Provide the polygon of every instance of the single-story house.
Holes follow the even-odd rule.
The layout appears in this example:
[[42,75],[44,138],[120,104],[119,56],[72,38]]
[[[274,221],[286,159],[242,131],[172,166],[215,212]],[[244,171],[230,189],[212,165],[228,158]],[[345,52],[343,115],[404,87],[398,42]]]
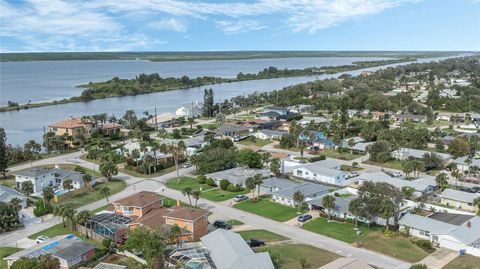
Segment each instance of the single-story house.
[[423,159],[424,155],[427,154],[431,154],[433,153],[440,157],[443,161],[447,163],[451,161],[453,158],[453,156],[449,154],[445,153],[431,152],[432,151],[423,150],[408,148],[399,148],[398,150],[394,150],[391,154],[392,158],[398,159],[401,160],[406,160],[412,158],[419,159]]
[[163,127],[167,127],[171,126],[174,121],[177,117],[174,115],[170,113],[162,113],[147,120],[147,124],[150,126],[161,128]]
[[74,235],[70,234],[66,235],[60,235],[52,238],[42,243],[37,244],[32,247],[22,250],[2,259],[7,262],[8,269],[10,268],[14,262],[23,257],[36,258],[42,255],[49,255],[59,260],[60,264],[60,268],[65,269],[71,268],[80,263],[87,260],[95,255],[95,246],[82,240]]
[[460,113],[442,112],[438,112],[438,113],[436,116],[436,120],[448,121],[457,122],[464,122],[466,118],[466,114],[464,113]]
[[202,116],[203,110],[203,104],[196,101],[189,104],[187,104],[180,106],[176,109],[175,114],[176,117],[195,118]]
[[416,237],[429,240],[440,247],[451,249],[458,252],[462,250],[471,255],[480,256],[480,217],[478,216],[443,213],[438,212],[427,217],[408,213],[399,220],[400,228],[401,229],[408,227],[410,234]]
[[462,156],[464,157],[460,157],[454,160],[454,163],[456,163],[458,168],[462,171],[468,171],[470,167],[471,166],[475,166],[480,168],[480,159],[477,159],[471,158],[471,164],[467,164],[466,161],[468,158],[468,156]]
[[396,114],[395,117],[396,122],[401,122],[410,121],[418,123],[423,123],[427,121],[427,117],[426,115],[422,115],[404,114]]
[[233,124],[224,124],[213,130],[213,134],[214,133],[222,138],[228,138],[234,140],[242,139],[249,136],[250,134],[250,128],[249,128],[245,126]]
[[270,107],[265,107],[262,112],[258,113],[257,112],[256,118],[267,120],[276,120],[285,119],[290,115],[292,114],[289,110],[288,108],[279,107],[275,106],[268,106]]
[[308,113],[312,113],[313,110],[314,112],[314,107],[313,105],[309,105],[301,104],[302,105],[297,105],[291,106],[287,108],[290,112],[303,114]]
[[301,183],[286,179],[277,177],[272,177],[267,179],[263,180],[262,184],[260,184],[260,192],[263,193],[270,194],[277,191],[294,187],[300,185]]
[[350,141],[352,141],[353,145],[355,145],[359,143],[365,142],[365,139],[364,139],[360,137],[356,136],[357,137],[346,138],[342,140],[341,141],[339,145],[340,148],[350,148]]
[[341,164],[334,160],[328,159],[326,160],[320,161],[295,167],[293,170],[293,176],[305,179],[322,182],[323,183],[342,186],[346,184],[347,178],[347,173],[340,170]]
[[[153,147],[149,146],[146,146],[142,151],[140,144],[140,142],[128,142],[121,148],[116,149],[117,154],[125,156],[131,155],[133,151],[137,150],[139,153],[138,158],[135,160],[140,161],[144,160],[148,156],[154,159],[160,160],[163,159],[167,158],[167,153],[162,152],[158,150],[154,151]],[[168,142],[175,141],[173,140],[168,140]],[[163,141],[167,142],[166,138],[165,140],[161,140]]]
[[351,149],[352,151],[360,153],[366,153],[368,149],[368,145],[369,146],[375,143],[376,142],[362,142],[355,144]]
[[207,174],[204,176],[214,179],[215,183],[219,186],[221,179],[227,179],[231,183],[235,185],[241,186],[245,187],[245,182],[247,178],[255,176],[257,174],[262,174],[263,177],[270,177],[270,172],[266,170],[262,169],[252,169],[245,167],[238,167]]
[[477,209],[476,208],[473,204],[473,200],[479,198],[480,198],[480,194],[476,193],[472,193],[460,191],[452,189],[446,189],[439,195],[441,199],[441,203],[448,206],[452,206],[456,208],[470,211],[474,211]]
[[392,177],[383,172],[364,172],[359,175],[358,180],[360,184],[366,181],[378,182],[382,182],[390,184],[394,186],[399,189],[401,189],[404,187],[410,187],[415,189],[414,196],[419,197],[423,194],[427,194],[431,193],[436,189],[438,185],[435,181],[435,177],[426,176],[413,180],[408,180],[403,177]]
[[298,206],[298,202],[294,201],[294,195],[297,191],[302,193],[304,197],[304,202],[310,200],[328,193],[329,191],[328,187],[321,185],[313,183],[306,182],[299,185],[284,189],[282,189],[272,193],[272,201],[282,204],[295,207]]
[[185,151],[188,156],[194,155],[196,153],[204,147],[210,142],[206,141],[205,140],[205,136],[203,135],[199,135],[191,137],[184,139],[177,140],[175,139],[164,139],[160,141],[160,143],[165,144],[173,144],[171,143],[177,144],[181,141],[183,141],[184,142],[186,147]]
[[383,120],[385,117],[387,113],[385,112],[374,111],[370,114],[372,115],[372,120],[379,121]]
[[11,202],[11,200],[16,198],[20,200],[20,203],[22,207],[23,208],[27,207],[27,197],[22,193],[16,190],[3,185],[0,185],[0,202],[9,203]]
[[446,89],[441,90],[439,94],[439,97],[447,98],[451,98],[456,99],[460,98],[460,96],[458,96],[458,93],[456,89],[444,88]]
[[281,139],[281,137],[288,134],[289,133],[285,131],[273,130],[266,129],[262,129],[253,134],[253,136],[259,139],[268,140],[277,140]]
[[318,116],[316,117],[305,117],[301,120],[297,122],[302,126],[303,127],[304,127],[311,123],[312,121],[316,124],[329,123],[329,120],[323,117]]

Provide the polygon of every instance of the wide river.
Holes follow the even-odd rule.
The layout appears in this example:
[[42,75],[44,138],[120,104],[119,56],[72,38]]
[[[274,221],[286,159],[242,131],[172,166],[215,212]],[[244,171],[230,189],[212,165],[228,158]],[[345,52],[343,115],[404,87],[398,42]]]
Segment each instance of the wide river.
[[[382,58],[340,57],[324,57],[322,58],[288,58],[212,61],[170,62],[130,61],[49,61],[27,62],[0,62],[1,72],[0,102],[3,107],[8,100],[23,103],[29,100],[35,102],[65,98],[78,95],[80,91],[75,85],[92,81],[102,81],[117,76],[121,78],[130,78],[140,73],[148,73],[157,72],[162,76],[177,76],[187,75],[191,77],[202,76],[234,77],[238,72],[251,73],[257,72],[268,66],[275,66],[279,68],[299,68],[343,65],[362,60],[378,60]],[[43,127],[70,116],[78,116],[105,113],[121,117],[125,111],[131,109],[139,113],[146,111],[153,112],[156,106],[158,113],[169,112],[174,112],[176,107],[196,100],[203,101],[203,87],[196,87],[187,89],[133,96],[102,99],[84,103],[75,103],[0,113],[0,126],[6,130],[7,136],[7,143],[14,145],[22,145],[30,139],[42,142]],[[264,92],[314,80],[338,77],[343,73],[310,77],[283,78],[247,81],[212,85],[207,87],[214,89],[215,95],[215,101],[221,101],[243,94],[255,92]],[[357,76],[363,70],[376,70],[397,64],[347,72],[343,72]],[[426,59],[417,61],[424,62],[441,59]]]

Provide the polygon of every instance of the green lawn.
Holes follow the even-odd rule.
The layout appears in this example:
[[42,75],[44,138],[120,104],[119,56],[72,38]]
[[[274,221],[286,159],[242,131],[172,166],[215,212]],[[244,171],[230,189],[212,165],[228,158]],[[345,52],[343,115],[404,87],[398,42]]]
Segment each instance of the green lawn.
[[272,143],[273,142],[269,140],[257,139],[248,138],[243,140],[242,140],[237,143],[247,146],[253,146],[262,147]]
[[361,224],[358,228],[362,231],[362,235],[357,235],[353,224],[348,223],[330,222],[329,224],[328,219],[322,217],[311,220],[304,224],[302,228],[316,233],[330,237],[349,243],[353,243],[359,239],[364,238],[373,230],[377,230],[379,228],[373,228],[369,229]]
[[[402,170],[402,161],[398,160],[389,160],[382,166],[385,168],[389,168],[398,170]],[[368,164],[378,166],[380,167],[381,165],[375,162],[368,160],[363,163]]]
[[60,202],[60,204],[67,204],[72,206],[76,208],[89,204],[104,198],[100,193],[100,189],[106,186],[110,189],[111,196],[112,195],[121,191],[127,186],[125,182],[121,180],[115,180],[115,179],[109,182],[99,182],[94,186],[93,191],[88,191],[70,198]]
[[239,234],[246,240],[248,240],[252,238],[264,241],[268,243],[269,242],[273,242],[287,240],[288,238],[282,236],[265,230],[247,230],[245,231],[239,231],[238,234]]
[[250,191],[246,189],[242,191],[236,192],[231,192],[222,190],[219,188],[215,188],[217,189],[214,189],[202,192],[200,196],[202,198],[207,199],[211,201],[218,202],[228,200],[234,198],[235,196],[245,194],[249,192]]
[[337,254],[313,247],[314,246],[299,244],[279,244],[270,246],[258,248],[254,251],[259,252],[269,251],[270,255],[274,255],[279,256],[282,263],[281,268],[290,269],[302,269],[300,262],[301,259],[306,258],[309,264],[310,264],[308,268],[318,268],[322,266],[331,262],[340,257]]
[[297,216],[297,208],[295,208],[273,202],[271,202],[268,198],[264,198],[257,202],[253,202],[253,200],[248,200],[234,205],[234,209],[235,208],[249,212],[255,214],[260,215],[264,217],[283,222],[291,219]]
[[325,150],[320,153],[326,156],[326,157],[344,160],[352,160],[357,158],[361,156],[362,155],[358,155],[352,154],[349,152],[341,152],[341,153],[335,150]]
[[50,238],[60,235],[71,234],[73,234],[82,239],[97,246],[98,248],[102,248],[101,243],[91,239],[90,238],[88,239],[83,235],[78,232],[74,231],[71,231],[68,226],[68,223],[66,223],[67,227],[63,227],[63,223],[61,223],[29,236],[27,237],[34,240],[39,236],[47,236]]
[[168,188],[177,190],[181,191],[186,187],[190,187],[193,191],[202,189],[204,191],[214,188],[205,184],[200,184],[196,178],[188,177],[180,177],[180,182],[178,185],[176,177],[170,180],[166,184]]
[[411,239],[398,236],[396,237],[388,237],[384,235],[380,230],[376,232],[371,232],[365,239],[359,240],[358,245],[361,247],[377,252],[397,258],[411,263],[415,263],[421,260],[430,254],[419,247],[413,243],[412,243]]
[[234,219],[231,219],[227,221],[227,223],[233,226],[239,225],[243,225],[244,223],[238,220]]
[[341,165],[341,171],[345,171],[350,172],[355,171],[359,171],[363,170],[363,168],[350,166],[351,165]]
[[[156,173],[152,174],[146,174],[140,173],[131,169],[119,168],[119,172],[123,172],[124,173],[135,177],[146,178],[152,178],[160,176],[171,172],[175,171],[175,166],[172,166],[161,170]],[[179,167],[181,167],[181,164],[179,164]]]
[[5,179],[2,177],[0,177],[0,184],[3,185],[4,185],[10,188],[14,188],[16,185],[15,180],[15,176],[13,175],[7,175],[7,178]]
[[[168,197],[164,197],[163,202],[164,207],[169,208],[176,205],[177,201],[173,199]],[[180,201],[180,205],[183,207],[192,207],[190,204]],[[194,199],[192,199],[192,203],[194,206]]]
[[468,255],[464,256],[460,256],[456,258],[444,267],[442,268],[445,269],[479,269],[480,267],[480,258],[471,255]]
[[3,258],[11,255],[23,249],[12,247],[0,247],[0,268],[7,268],[7,262],[2,260],[4,259]]

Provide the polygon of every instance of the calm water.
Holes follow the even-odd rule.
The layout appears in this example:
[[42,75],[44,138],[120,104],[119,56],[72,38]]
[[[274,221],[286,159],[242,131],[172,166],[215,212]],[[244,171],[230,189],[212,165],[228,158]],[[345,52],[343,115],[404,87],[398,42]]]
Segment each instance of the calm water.
[[[50,78],[58,76],[72,85],[84,82],[100,80],[95,78],[102,74],[105,80],[116,75],[122,77],[133,76],[140,72],[158,72],[171,75],[200,75],[233,76],[239,72],[255,72],[269,65],[275,65],[281,68],[302,68],[310,66],[320,66],[322,60],[324,65],[346,64],[362,58],[349,58],[348,62],[344,62],[347,58],[293,58],[288,59],[272,59],[229,61],[219,61],[154,63],[152,64],[164,66],[166,71],[153,70],[149,71],[142,70],[132,71],[127,71],[129,64],[150,64],[142,61],[131,61],[47,62],[2,63],[2,99],[4,94],[11,94],[12,90],[4,89],[4,66],[14,66],[20,74],[20,66],[24,65],[24,70],[31,70],[30,65],[40,68],[44,63],[44,71],[54,65],[48,74]],[[7,143],[14,145],[21,145],[31,139],[38,141],[42,140],[43,127],[72,115],[77,116],[102,113],[114,114],[117,118],[122,116],[126,110],[132,109],[139,113],[146,111],[153,112],[156,105],[158,113],[167,112],[173,112],[177,106],[196,100],[203,100],[203,87],[142,95],[95,100],[87,103],[76,103],[0,113],[0,125],[7,131]],[[344,73],[313,77],[283,78],[219,84],[208,86],[215,90],[215,100],[219,101],[243,94],[269,91],[300,83],[339,76]],[[44,91],[49,94],[61,94],[58,84],[53,81],[46,81],[37,76],[36,87],[30,79],[21,80],[17,82],[23,90],[27,90],[23,83],[33,85],[28,89],[29,94],[35,95]],[[75,72],[82,73],[89,73],[80,66],[90,70],[93,78],[85,76],[82,81],[74,82]],[[78,70],[71,69],[60,71],[58,66],[77,65]],[[58,86],[46,90],[37,85],[54,83]],[[372,71],[391,66],[395,66],[399,64],[363,69]],[[356,70],[345,73],[357,75],[364,70]],[[435,59],[423,59],[417,62],[427,62]],[[121,64],[126,69],[115,69]],[[108,66],[115,70],[103,70]],[[52,69],[59,72],[54,75]],[[184,71],[179,67],[183,65]],[[234,67],[227,65],[231,63]],[[112,73],[116,71],[121,73]]]

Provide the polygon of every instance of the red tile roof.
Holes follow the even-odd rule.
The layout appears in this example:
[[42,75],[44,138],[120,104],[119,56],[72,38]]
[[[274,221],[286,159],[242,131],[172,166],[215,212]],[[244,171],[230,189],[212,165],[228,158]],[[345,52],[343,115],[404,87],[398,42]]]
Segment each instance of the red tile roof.
[[180,207],[181,208],[177,208],[164,217],[167,218],[171,218],[184,220],[188,220],[192,221],[202,217],[209,214],[209,211],[201,209],[190,208]]
[[55,128],[62,128],[69,129],[81,127],[91,124],[91,122],[87,120],[88,121],[82,121],[82,119],[73,117],[65,120],[60,121],[48,126],[48,127]]
[[158,202],[163,199],[163,197],[154,192],[145,191],[141,191],[132,195],[118,200],[113,202],[113,204],[119,204],[122,206],[128,206],[139,207],[141,208],[151,204],[155,202]]

